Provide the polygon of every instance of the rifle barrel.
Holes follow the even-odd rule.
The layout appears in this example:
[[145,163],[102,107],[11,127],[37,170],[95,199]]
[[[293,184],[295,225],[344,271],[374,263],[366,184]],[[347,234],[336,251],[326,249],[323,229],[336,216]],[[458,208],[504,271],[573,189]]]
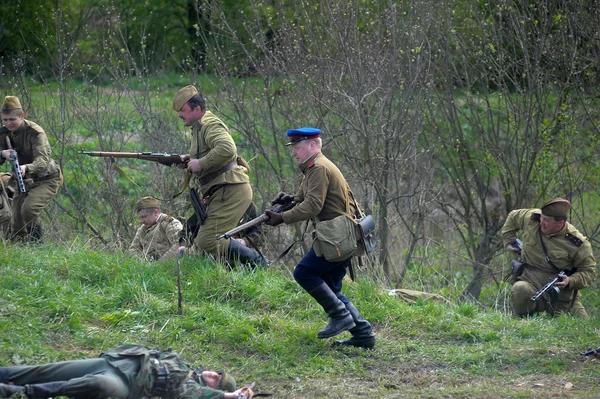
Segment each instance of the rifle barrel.
[[251,227],[255,226],[268,220],[270,218],[266,214],[262,214],[262,215],[245,223],[234,228],[228,231],[221,235],[217,235],[217,240],[223,239],[227,239],[236,234]]

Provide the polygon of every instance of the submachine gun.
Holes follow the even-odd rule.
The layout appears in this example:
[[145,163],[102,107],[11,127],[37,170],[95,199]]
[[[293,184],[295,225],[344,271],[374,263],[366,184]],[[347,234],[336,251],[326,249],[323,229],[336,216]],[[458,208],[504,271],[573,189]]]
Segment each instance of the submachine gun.
[[558,294],[561,290],[555,284],[559,281],[561,281],[563,277],[567,275],[564,271],[560,271],[552,280],[534,294],[531,298],[532,301],[537,301],[544,293],[548,292],[551,297]]
[[14,172],[20,193],[26,193],[26,189],[24,180],[21,172],[20,165],[18,159],[18,155],[16,151],[14,151],[12,146],[9,138],[7,135],[6,140],[8,149],[13,150],[10,153],[10,160],[13,166]]
[[[236,227],[228,231],[221,235],[217,235],[216,239],[218,240],[231,238],[233,236],[243,231],[251,228],[269,220],[269,216],[265,213],[264,213],[258,217]],[[273,206],[269,210],[276,213],[280,213],[292,209],[296,205],[296,201],[292,200],[284,203],[278,203]]]

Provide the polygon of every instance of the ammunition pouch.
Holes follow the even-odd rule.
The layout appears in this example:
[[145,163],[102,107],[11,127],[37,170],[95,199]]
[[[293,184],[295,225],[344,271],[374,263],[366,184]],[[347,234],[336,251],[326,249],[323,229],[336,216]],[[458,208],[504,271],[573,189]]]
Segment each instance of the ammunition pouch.
[[165,352],[159,352],[155,350],[150,350],[150,359],[153,377],[153,384],[151,390],[152,397],[160,397],[164,398],[177,397],[176,393],[180,391],[181,386],[191,376],[192,372],[182,360],[178,354],[169,351]]

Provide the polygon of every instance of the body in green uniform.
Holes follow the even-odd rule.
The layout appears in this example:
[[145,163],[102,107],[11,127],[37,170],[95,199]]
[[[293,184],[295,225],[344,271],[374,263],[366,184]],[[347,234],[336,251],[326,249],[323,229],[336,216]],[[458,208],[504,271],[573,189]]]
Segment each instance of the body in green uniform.
[[237,148],[226,125],[206,108],[205,100],[194,86],[187,86],[178,91],[173,102],[173,107],[186,126],[192,128],[192,138],[187,169],[192,175],[192,187],[198,191],[206,208],[207,217],[201,226],[194,241],[193,251],[208,254],[217,258],[224,257],[230,261],[238,260],[255,264],[264,264],[264,260],[257,252],[244,246],[238,241],[229,239],[217,240],[217,236],[235,227],[252,201],[252,189],[249,183],[248,165],[238,157]]
[[[354,224],[351,220],[357,208],[346,180],[337,166],[321,153],[321,130],[313,128],[290,129],[287,133],[290,141],[287,145],[293,145],[292,155],[296,158],[302,177],[300,188],[295,197],[297,204],[293,209],[278,214],[267,209],[266,213],[269,217],[265,224],[273,226],[283,223],[289,224],[307,220],[312,220],[318,232],[320,225],[335,219],[341,220],[339,237],[353,237]],[[316,239],[313,247],[294,268],[294,278],[323,308],[330,318],[329,324],[317,334],[319,338],[328,338],[347,330],[353,335],[349,340],[335,341],[336,345],[374,348],[375,340],[370,323],[364,319],[358,310],[341,292],[343,279],[351,262],[352,253],[340,257],[340,259],[329,260],[325,258],[325,254],[321,247],[321,253],[317,252],[318,247]],[[281,193],[272,201],[276,203],[288,195]]]
[[198,399],[232,399],[237,397],[238,393],[243,393],[251,399],[253,392],[246,387],[236,390],[235,380],[225,372],[216,372],[208,370],[191,370],[179,354],[169,351],[161,352],[136,345],[125,345],[118,348],[102,353],[99,358],[58,362],[35,366],[22,366],[0,367],[0,397],[7,398],[14,394],[21,392],[30,398],[48,398],[58,396],[65,396],[81,399],[101,399],[105,398],[128,399],[137,399],[153,397],[175,399],[179,398]]
[[160,201],[152,197],[144,197],[137,201],[136,206],[140,220],[142,224],[138,229],[128,251],[131,254],[146,260],[166,260],[173,259],[177,254],[181,247],[180,243],[183,226],[180,221],[172,217],[162,213],[160,207]]
[[[515,313],[520,316],[524,316],[546,311],[551,314],[568,313],[587,318],[587,314],[580,300],[581,296],[579,290],[591,285],[595,279],[595,260],[590,243],[577,229],[566,220],[570,207],[569,200],[557,198],[543,205],[541,209],[525,209],[513,210],[508,216],[502,230],[502,238],[508,250],[514,253],[514,248],[511,244],[521,230],[523,242],[521,256],[524,265],[522,273],[514,284],[511,291],[511,302]],[[557,275],[558,271],[565,271],[567,276],[555,284],[560,290],[557,299],[552,299],[547,293],[537,301],[532,301],[531,297]],[[544,246],[552,264],[547,261]]]
[[62,177],[58,166],[52,158],[52,151],[44,130],[34,122],[24,119],[25,115],[18,98],[13,96],[6,96],[1,111],[3,125],[0,129],[0,148],[1,152],[0,165],[11,158],[7,139],[9,140],[13,150],[17,152],[22,175],[26,183],[26,193],[17,192],[12,205],[12,213],[11,232],[13,237],[20,240],[24,239],[41,240],[42,236],[42,228],[39,219],[39,215],[57,193],[62,183]]

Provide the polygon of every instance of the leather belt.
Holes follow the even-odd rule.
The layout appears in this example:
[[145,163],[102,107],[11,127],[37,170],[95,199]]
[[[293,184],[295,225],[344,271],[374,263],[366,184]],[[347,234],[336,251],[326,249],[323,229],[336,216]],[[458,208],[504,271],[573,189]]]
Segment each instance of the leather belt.
[[205,175],[199,179],[199,180],[202,186],[203,185],[207,184],[223,173],[234,168],[234,167],[238,166],[237,159],[233,161],[225,165],[225,166],[218,170],[214,172],[209,173]]

